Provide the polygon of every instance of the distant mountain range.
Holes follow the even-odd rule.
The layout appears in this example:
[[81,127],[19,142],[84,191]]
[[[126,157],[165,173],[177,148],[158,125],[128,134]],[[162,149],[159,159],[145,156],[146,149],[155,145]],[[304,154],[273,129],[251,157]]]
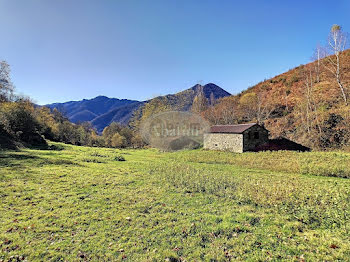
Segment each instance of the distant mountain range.
[[[104,96],[99,96],[92,99],[84,99],[80,101],[71,101],[63,103],[56,103],[45,105],[52,109],[56,108],[68,117],[70,121],[76,123],[89,121],[99,131],[101,131],[112,122],[118,122],[122,124],[127,124],[132,116],[133,112],[146,103],[152,100],[142,101],[123,99],[111,98]],[[171,94],[161,97],[165,98],[174,109],[186,111],[190,109],[192,105],[192,103],[197,91],[202,88],[205,95],[209,100],[212,93],[215,99],[217,99],[232,95],[220,87],[212,83],[202,86],[198,84],[177,94]]]

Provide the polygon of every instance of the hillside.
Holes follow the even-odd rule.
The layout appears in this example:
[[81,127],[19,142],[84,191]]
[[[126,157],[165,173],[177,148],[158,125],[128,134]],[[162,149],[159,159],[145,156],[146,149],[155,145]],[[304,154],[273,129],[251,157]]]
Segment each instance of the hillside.
[[[334,148],[350,146],[350,107],[344,103],[340,89],[334,77],[327,68],[331,66],[328,58],[320,59],[320,68],[319,81],[317,77],[317,62],[301,65],[284,73],[261,82],[236,95],[223,99],[213,107],[202,114],[213,123],[219,124],[253,122],[261,122],[270,130],[272,137],[284,136],[298,142],[314,148]],[[341,54],[341,66],[342,78],[347,96],[350,96],[350,49]]]

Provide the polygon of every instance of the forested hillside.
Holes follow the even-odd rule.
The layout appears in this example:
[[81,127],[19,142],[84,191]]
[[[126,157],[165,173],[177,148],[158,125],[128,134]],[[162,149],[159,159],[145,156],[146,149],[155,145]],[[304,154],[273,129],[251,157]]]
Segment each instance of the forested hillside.
[[[256,122],[263,123],[271,132],[272,137],[284,136],[300,143],[317,149],[340,148],[350,148],[350,107],[347,100],[350,95],[350,50],[339,51],[338,60],[336,54],[317,59],[313,62],[305,65],[301,65],[287,72],[264,81],[236,95],[222,99],[201,113],[213,124],[228,124],[250,122]],[[339,77],[337,80],[337,61],[339,61]],[[320,54],[322,50],[316,48],[316,53]]]

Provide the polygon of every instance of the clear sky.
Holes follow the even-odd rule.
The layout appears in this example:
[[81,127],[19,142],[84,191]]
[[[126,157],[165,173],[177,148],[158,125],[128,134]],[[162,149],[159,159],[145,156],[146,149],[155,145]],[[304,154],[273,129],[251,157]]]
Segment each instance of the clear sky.
[[336,23],[342,25],[344,30],[350,32],[350,1],[272,0],[267,1],[249,0],[106,0],[0,0],[0,18],[1,24],[0,47],[0,59],[8,61],[12,69],[12,78],[18,92],[30,96],[39,104],[77,100],[103,95],[111,97],[144,100],[157,95],[179,92],[196,84],[212,82],[234,94],[265,79],[276,75],[294,67],[309,62],[317,42],[324,43],[331,25]]

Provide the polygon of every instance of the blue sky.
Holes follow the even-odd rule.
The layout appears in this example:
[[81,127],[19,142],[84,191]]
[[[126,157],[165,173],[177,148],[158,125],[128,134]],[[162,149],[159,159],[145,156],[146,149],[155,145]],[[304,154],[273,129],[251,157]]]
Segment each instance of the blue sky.
[[305,1],[273,0],[267,1],[184,0],[73,0],[0,0],[1,33],[0,48],[0,59],[8,61],[12,69],[12,78],[18,92],[30,96],[39,104],[77,100],[103,95],[112,97],[144,100],[159,95],[178,92],[199,83],[213,82],[230,92],[235,94],[261,81],[308,62],[317,43],[325,43],[331,24],[342,24],[344,31],[350,32],[350,1]]

